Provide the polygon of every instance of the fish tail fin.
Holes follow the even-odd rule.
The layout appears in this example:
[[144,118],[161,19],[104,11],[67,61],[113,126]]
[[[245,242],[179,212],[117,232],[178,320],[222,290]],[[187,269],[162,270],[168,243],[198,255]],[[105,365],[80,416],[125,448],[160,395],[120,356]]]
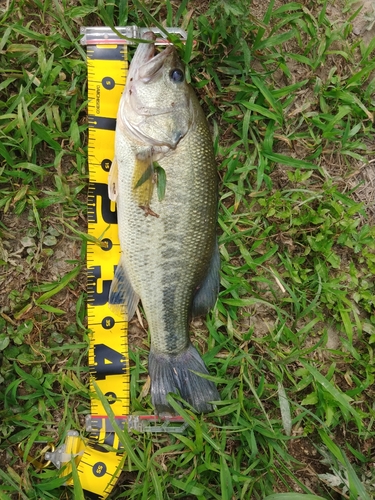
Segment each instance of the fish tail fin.
[[151,391],[152,401],[156,414],[170,414],[175,412],[168,403],[166,399],[167,394],[179,392],[182,398],[186,401],[199,413],[207,413],[213,410],[214,406],[210,402],[219,400],[220,396],[214,383],[200,376],[199,373],[204,374],[209,374],[202,359],[196,349],[190,344],[185,350],[176,355],[161,353],[150,351],[149,362],[149,372],[151,380]]

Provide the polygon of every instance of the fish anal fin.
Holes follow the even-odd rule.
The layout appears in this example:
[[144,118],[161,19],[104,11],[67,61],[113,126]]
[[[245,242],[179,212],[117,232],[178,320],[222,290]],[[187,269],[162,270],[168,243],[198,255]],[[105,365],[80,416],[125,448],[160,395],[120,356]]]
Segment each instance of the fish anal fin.
[[126,316],[129,321],[132,318],[138,305],[139,297],[135,292],[132,286],[125,266],[123,257],[122,256],[116,269],[109,293],[109,300],[108,300],[110,309],[117,315],[122,317]]
[[115,202],[117,200],[118,190],[118,165],[116,157],[114,157],[109,173],[108,178],[108,193],[110,200]]
[[214,307],[220,287],[220,277],[219,273],[220,267],[220,255],[217,241],[214,250],[207,273],[205,277],[194,295],[192,307],[192,317],[195,317],[207,314],[209,310]]

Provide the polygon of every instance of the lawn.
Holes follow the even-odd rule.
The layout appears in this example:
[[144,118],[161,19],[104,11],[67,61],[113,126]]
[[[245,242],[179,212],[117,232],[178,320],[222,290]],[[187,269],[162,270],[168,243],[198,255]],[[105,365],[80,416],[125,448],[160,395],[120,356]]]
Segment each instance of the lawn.
[[[13,0],[0,3],[0,499],[81,499],[80,486],[66,487],[54,466],[40,470],[27,460],[28,455],[40,457],[51,443],[59,445],[70,428],[82,433],[90,405],[87,353],[89,340],[86,307],[87,194],[88,182],[87,148],[88,138],[86,49],[80,44],[80,26],[149,26],[156,23],[184,27],[195,42],[181,49],[189,63],[188,76],[198,94],[212,130],[220,183],[218,232],[221,258],[221,290],[216,306],[209,316],[192,321],[192,341],[199,348],[222,397],[214,413],[196,417],[187,409],[179,410],[191,425],[184,436],[130,433],[132,452],[127,458],[119,484],[111,498],[154,499],[295,500],[330,499],[369,500],[375,496],[375,384],[375,168],[374,164],[375,58],[375,12],[371,2],[346,0],[256,1],[244,0],[194,1],[52,0]],[[148,335],[145,320],[139,315],[129,326],[131,412],[152,413],[147,380]]]

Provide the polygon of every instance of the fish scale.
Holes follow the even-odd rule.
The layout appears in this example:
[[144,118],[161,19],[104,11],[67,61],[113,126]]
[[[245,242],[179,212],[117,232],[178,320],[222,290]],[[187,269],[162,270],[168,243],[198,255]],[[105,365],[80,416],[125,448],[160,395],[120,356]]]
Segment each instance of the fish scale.
[[[192,372],[209,373],[189,338],[189,322],[195,310],[205,313],[215,303],[219,282],[219,264],[216,233],[217,219],[217,174],[211,138],[206,119],[192,88],[184,82],[176,83],[169,81],[173,71],[184,71],[174,48],[170,47],[154,57],[153,46],[140,44],[129,69],[128,82],[121,100],[117,121],[115,152],[116,159],[109,181],[111,199],[115,199],[117,203],[119,234],[122,256],[113,283],[109,301],[116,307],[123,301],[130,318],[140,297],[150,329],[151,343],[149,366],[152,399],[157,413],[173,412],[166,400],[168,392],[178,392],[198,411],[211,411],[210,401],[220,399],[215,384]],[[148,175],[147,146],[151,162],[156,159],[166,176],[165,197],[160,201],[154,185],[154,176]]]

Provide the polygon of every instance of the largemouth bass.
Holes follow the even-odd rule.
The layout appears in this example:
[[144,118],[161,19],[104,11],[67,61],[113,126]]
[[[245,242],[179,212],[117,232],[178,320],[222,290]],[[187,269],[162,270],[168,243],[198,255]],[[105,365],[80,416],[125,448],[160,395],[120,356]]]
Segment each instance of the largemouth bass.
[[[192,88],[185,82],[184,67],[172,45],[155,54],[154,35],[150,32],[143,37],[150,43],[140,43],[133,57],[118,112],[115,145],[115,156],[109,176],[109,196],[117,204],[119,236],[122,255],[111,287],[109,303],[131,319],[140,298],[148,322],[151,339],[149,362],[152,401],[157,414],[174,414],[166,399],[167,393],[178,393],[200,413],[213,410],[210,402],[220,399],[214,383],[198,375],[208,373],[203,361],[189,340],[189,323],[192,317],[206,313],[215,303],[219,287],[219,270],[220,262],[216,236],[217,214],[217,175],[211,138],[206,119]],[[158,190],[158,178],[166,178],[165,189]]]

